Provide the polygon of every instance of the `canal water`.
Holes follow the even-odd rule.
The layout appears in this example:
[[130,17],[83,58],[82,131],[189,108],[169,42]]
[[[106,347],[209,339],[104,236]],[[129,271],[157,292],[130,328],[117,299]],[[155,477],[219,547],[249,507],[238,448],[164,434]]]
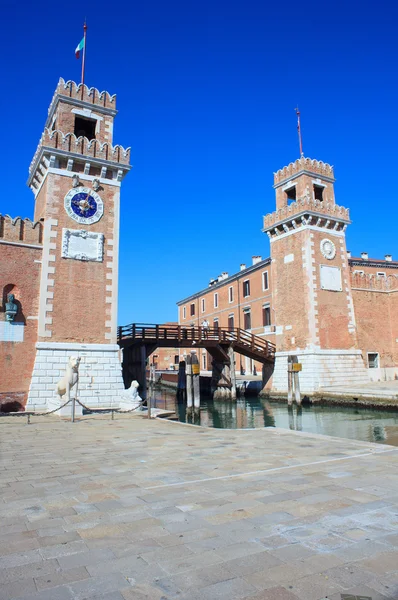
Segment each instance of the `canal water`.
[[175,411],[180,422],[187,422],[201,426],[229,429],[275,427],[366,441],[389,444],[398,446],[398,411],[379,410],[350,407],[324,406],[304,406],[300,409],[295,406],[290,410],[285,403],[270,402],[260,397],[240,398],[236,401],[215,401],[209,398],[201,398],[200,411],[192,415],[192,410],[188,410],[185,402],[177,401],[175,392],[162,389],[156,389],[152,394],[152,407]]

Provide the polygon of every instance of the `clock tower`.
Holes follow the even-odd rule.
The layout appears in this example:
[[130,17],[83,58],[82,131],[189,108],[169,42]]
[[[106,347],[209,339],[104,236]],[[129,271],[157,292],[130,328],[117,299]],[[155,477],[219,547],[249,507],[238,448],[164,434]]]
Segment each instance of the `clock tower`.
[[38,410],[55,407],[59,401],[55,394],[55,384],[64,373],[68,357],[81,356],[78,398],[86,405],[93,407],[118,403],[123,383],[116,336],[117,326],[120,189],[122,180],[129,170],[130,150],[113,144],[113,122],[116,115],[116,97],[93,88],[60,79],[50,106],[44,130],[31,164],[28,184],[35,196],[35,220],[43,223],[42,254],[36,354],[28,398],[27,409]]
[[264,231],[270,239],[273,289],[273,308],[275,312],[275,323],[276,357],[273,378],[273,392],[287,392],[287,364],[289,355],[296,355],[303,368],[300,378],[302,391],[312,393],[324,388],[344,383],[354,385],[366,383],[368,378],[359,346],[345,237],[346,229],[350,223],[349,210],[336,204],[334,192],[334,174],[332,165],[303,157],[274,173],[274,186],[276,193],[276,211],[264,217]]

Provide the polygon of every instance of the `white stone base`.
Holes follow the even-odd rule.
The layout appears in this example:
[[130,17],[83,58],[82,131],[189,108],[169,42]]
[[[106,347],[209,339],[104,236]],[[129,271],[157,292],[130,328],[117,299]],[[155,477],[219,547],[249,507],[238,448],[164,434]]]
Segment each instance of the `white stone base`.
[[368,377],[369,381],[376,382],[390,381],[398,379],[398,367],[388,367],[382,368],[367,368]]
[[[38,342],[36,346],[36,355],[26,409],[36,411],[49,410],[61,404],[55,390],[57,382],[64,376],[69,356],[81,356],[79,371],[78,398],[83,404],[92,408],[97,408],[114,406],[119,408],[120,394],[124,389],[121,366],[119,358],[119,347],[115,344],[84,344],[72,343]],[[75,393],[76,389],[72,388],[71,395]],[[76,416],[79,405],[76,402]],[[70,414],[69,406],[64,408]]]
[[[58,416],[63,417],[72,418],[72,402],[71,402],[59,410],[57,410],[55,414]],[[58,398],[56,397],[48,401],[47,410],[50,411],[57,409],[61,406],[66,402],[66,397],[60,402]],[[83,412],[82,406],[77,402],[75,402],[75,416],[82,416]],[[71,398],[75,397],[74,396],[74,391],[71,391]]]
[[338,386],[353,386],[365,384],[370,380],[360,350],[327,350],[315,349],[313,350],[294,350],[287,352],[276,352],[272,386],[272,391],[287,393],[288,380],[287,373],[287,357],[292,354],[297,355],[299,361],[303,366],[299,376],[300,380],[300,389],[302,393],[314,393],[325,387]]

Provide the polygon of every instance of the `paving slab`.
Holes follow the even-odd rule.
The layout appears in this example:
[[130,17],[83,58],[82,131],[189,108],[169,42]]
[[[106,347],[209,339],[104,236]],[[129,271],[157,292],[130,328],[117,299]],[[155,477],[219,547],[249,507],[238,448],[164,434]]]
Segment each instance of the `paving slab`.
[[117,414],[113,421],[105,416],[85,417],[72,424],[55,417],[33,418],[30,425],[7,418],[1,420],[0,468],[2,492],[0,508],[0,600],[187,600],[324,600],[341,600],[343,594],[370,596],[373,600],[398,599],[398,448],[285,430],[217,430]]

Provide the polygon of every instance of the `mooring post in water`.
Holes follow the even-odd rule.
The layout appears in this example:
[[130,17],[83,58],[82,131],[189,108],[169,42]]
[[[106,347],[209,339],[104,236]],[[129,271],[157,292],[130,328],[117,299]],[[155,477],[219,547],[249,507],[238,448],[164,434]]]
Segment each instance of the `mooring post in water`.
[[192,407],[192,391],[193,393],[192,386],[193,382],[192,381],[192,358],[191,354],[188,354],[186,358],[186,383],[187,403],[187,407]]
[[299,373],[302,367],[301,363],[298,362],[298,358],[296,355],[292,355],[293,364],[292,364],[294,397],[297,406],[301,405],[300,383],[299,380]]
[[197,409],[200,408],[200,366],[198,357],[195,351],[191,351],[192,373],[193,400],[194,407]]
[[293,359],[292,355],[289,355],[288,358],[287,372],[288,378],[288,406],[292,406],[293,400]]
[[186,362],[187,361],[183,360],[179,362],[178,378],[177,391],[177,397],[183,397],[186,391]]

